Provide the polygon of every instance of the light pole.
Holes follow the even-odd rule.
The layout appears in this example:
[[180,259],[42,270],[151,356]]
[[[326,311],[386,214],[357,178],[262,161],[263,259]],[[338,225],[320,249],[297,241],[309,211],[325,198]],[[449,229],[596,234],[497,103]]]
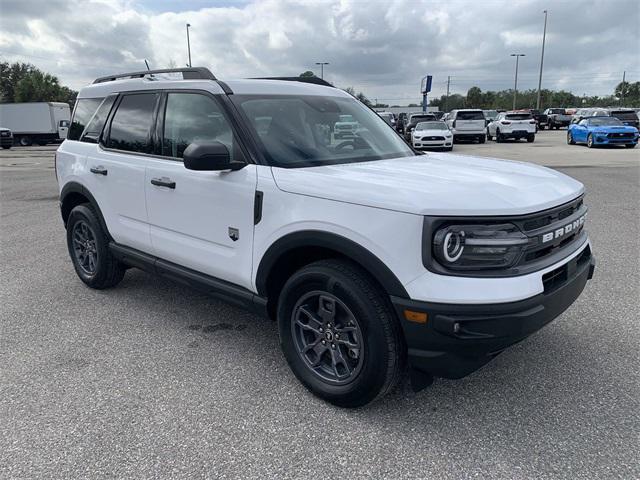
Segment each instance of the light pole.
[[322,66],[321,67],[321,79],[323,79],[323,75],[324,67],[325,65],[329,65],[329,62],[317,62],[314,64]]
[[191,69],[192,65],[191,56],[190,46],[189,29],[192,26],[188,23],[187,22],[186,27],[187,42],[188,50],[188,65]]
[[515,79],[514,86],[513,108],[511,109],[516,110],[517,86],[518,70],[519,58],[527,55],[523,54],[512,54],[509,56],[516,57]]
[[544,14],[545,16],[543,33],[542,46],[540,66],[539,79],[537,96],[536,109],[540,110],[541,98],[541,84],[543,68],[544,55],[546,35],[547,19],[548,11],[544,9]]

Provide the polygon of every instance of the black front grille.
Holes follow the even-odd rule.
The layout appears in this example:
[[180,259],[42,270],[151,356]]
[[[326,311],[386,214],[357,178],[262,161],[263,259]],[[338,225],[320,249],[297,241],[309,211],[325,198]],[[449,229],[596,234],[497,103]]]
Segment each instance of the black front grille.
[[421,138],[424,141],[444,141],[445,139],[444,137],[440,136],[426,136]]
[[607,134],[607,137],[613,139],[629,139],[634,138],[634,133],[628,132],[630,133],[624,132],[619,132],[617,133],[611,133]]

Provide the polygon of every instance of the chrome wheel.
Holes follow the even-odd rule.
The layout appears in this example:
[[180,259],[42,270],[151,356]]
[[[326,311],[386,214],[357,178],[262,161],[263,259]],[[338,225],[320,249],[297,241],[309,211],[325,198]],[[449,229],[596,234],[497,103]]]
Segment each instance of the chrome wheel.
[[95,234],[90,226],[85,222],[81,220],[74,224],[72,234],[72,243],[75,260],[78,265],[86,274],[91,275],[95,274],[98,262],[98,258]]
[[355,379],[362,368],[364,356],[363,341],[363,335],[359,324],[352,312],[340,299],[330,293],[322,291],[313,291],[306,294],[298,300],[293,310],[291,322],[292,335],[297,352],[309,370],[326,382],[335,385],[346,385]]

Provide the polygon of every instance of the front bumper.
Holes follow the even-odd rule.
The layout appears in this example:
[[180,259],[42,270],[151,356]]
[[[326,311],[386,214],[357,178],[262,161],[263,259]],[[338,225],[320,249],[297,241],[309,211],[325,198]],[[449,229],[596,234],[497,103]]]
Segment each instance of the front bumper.
[[[408,355],[411,368],[433,376],[448,378],[461,378],[477,370],[505,349],[531,335],[565,311],[580,295],[589,279],[594,276],[595,260],[588,246],[582,253],[563,265],[545,274],[544,292],[524,300],[508,303],[471,305],[465,304],[448,304],[417,301],[395,297],[391,299],[402,325],[408,349]],[[405,319],[405,310],[427,313],[427,323],[416,323]]]

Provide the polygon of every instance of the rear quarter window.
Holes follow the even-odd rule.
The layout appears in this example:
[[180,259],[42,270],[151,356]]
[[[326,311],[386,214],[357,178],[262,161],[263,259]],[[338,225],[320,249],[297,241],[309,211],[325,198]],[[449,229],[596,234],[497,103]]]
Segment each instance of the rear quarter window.
[[77,100],[70,127],[68,131],[67,140],[79,140],[81,135],[89,121],[96,111],[98,107],[102,102],[104,98],[86,98]]
[[154,113],[159,96],[155,93],[125,94],[117,107],[110,126],[109,137],[106,143],[107,147],[127,151],[143,153],[153,153],[153,143],[151,137],[151,133],[154,122]]

